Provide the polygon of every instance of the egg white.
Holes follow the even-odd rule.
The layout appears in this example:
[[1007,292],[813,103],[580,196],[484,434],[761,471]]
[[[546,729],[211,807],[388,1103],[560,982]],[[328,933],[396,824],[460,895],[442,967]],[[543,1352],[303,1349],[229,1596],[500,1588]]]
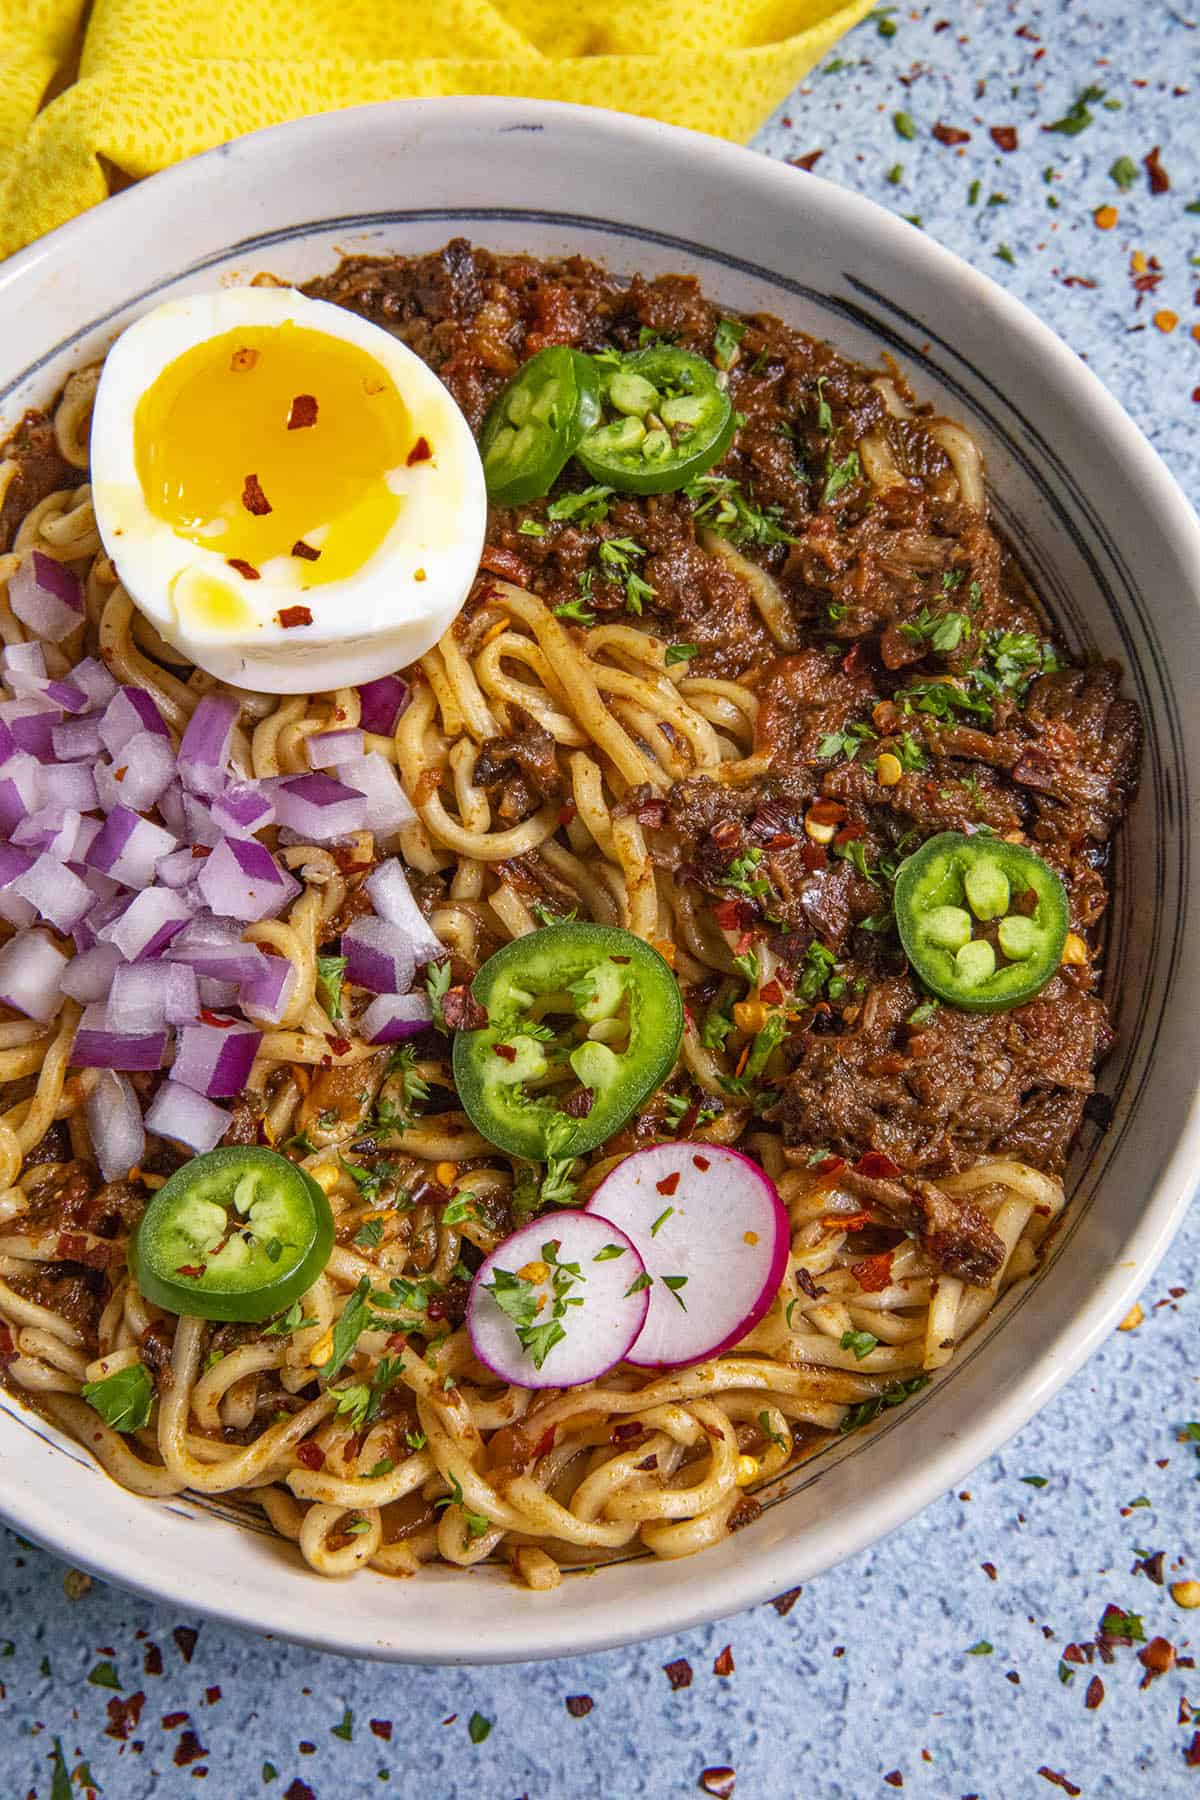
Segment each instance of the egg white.
[[[190,295],[155,308],[125,330],[108,353],[97,391],[91,427],[91,481],[97,524],[104,546],[132,600],[167,642],[209,674],[235,685],[273,693],[320,691],[370,680],[415,661],[434,645],[460,610],[475,576],[484,539],[487,503],[483,471],[472,431],[450,393],[421,359],[386,331],[353,313],[288,288],[246,287]],[[387,486],[403,499],[397,517],[377,548],[352,575],[305,591],[305,563],[277,556],[262,564],[259,580],[237,585],[220,551],[196,544],[149,510],[136,468],[135,417],[139,401],[166,367],[198,344],[240,328],[279,326],[287,322],[352,344],[369,354],[392,379],[419,434],[434,448],[432,458],[387,472]],[[216,628],[174,602],[171,594],[185,592],[190,573],[214,578],[237,595],[239,619]],[[314,623],[300,629],[281,627],[275,615],[300,601],[311,607]]]

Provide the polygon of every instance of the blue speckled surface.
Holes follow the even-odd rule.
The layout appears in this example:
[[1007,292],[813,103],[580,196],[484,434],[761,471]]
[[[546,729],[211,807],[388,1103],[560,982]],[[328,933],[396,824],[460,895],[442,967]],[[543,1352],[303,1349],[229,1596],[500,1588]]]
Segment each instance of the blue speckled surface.
[[[352,1664],[202,1625],[189,1662],[191,1619],[98,1585],[69,1600],[61,1564],[0,1532],[0,1800],[63,1800],[95,1790],[114,1800],[193,1795],[338,1800],[417,1789],[431,1800],[693,1795],[706,1766],[734,1767],[738,1800],[850,1800],[902,1791],[938,1799],[1021,1800],[1025,1797],[1200,1795],[1200,1770],[1184,1760],[1200,1722],[1200,1669],[1176,1668],[1144,1689],[1132,1649],[1113,1650],[1111,1665],[1061,1663],[1064,1647],[1091,1642],[1107,1603],[1136,1612],[1184,1658],[1199,1652],[1200,1614],[1180,1610],[1168,1588],[1200,1556],[1200,1445],[1177,1441],[1183,1423],[1200,1415],[1193,1272],[1200,1249],[1200,1213],[1195,1211],[1145,1296],[1145,1323],[1113,1338],[1043,1414],[968,1481],[891,1539],[807,1587],[784,1617],[768,1606],[702,1631],[584,1660],[476,1672]],[[1029,303],[1086,357],[1154,441],[1195,501],[1200,484],[1200,211],[1200,57],[1200,22],[1186,6],[944,0],[944,7],[886,10],[891,37],[868,20],[763,130],[761,148],[783,158],[824,150],[817,170],[908,214]],[[1089,82],[1107,90],[1079,136],[1043,133]],[[1152,197],[1140,160],[1157,142],[1171,189]],[[111,1716],[134,1694],[145,1695],[139,1721],[122,1740]],[[1162,1550],[1167,1587],[1132,1572],[1139,1555]],[[1138,164],[1136,185],[1122,193],[1107,172],[1123,154]],[[662,1666],[683,1657],[692,1665],[692,1685],[674,1692]],[[1161,282],[1139,296],[1130,262],[1138,251]],[[999,153],[988,127],[1016,126],[1020,148]],[[972,133],[959,148],[931,139],[938,122]],[[114,1665],[118,1690],[85,1679],[103,1661]],[[471,1742],[471,1714],[493,1721],[485,1742]],[[1116,227],[1099,231],[1093,210],[1115,204]],[[718,1678],[712,1662],[728,1643],[735,1670]],[[595,1705],[575,1718],[564,1701],[585,1694]],[[893,113],[909,114],[916,137],[899,136]],[[1179,318],[1169,333],[1152,322],[1162,308]],[[1098,1674],[1104,1697],[1089,1708],[1088,1683]],[[370,1728],[391,1721],[390,1741]]]

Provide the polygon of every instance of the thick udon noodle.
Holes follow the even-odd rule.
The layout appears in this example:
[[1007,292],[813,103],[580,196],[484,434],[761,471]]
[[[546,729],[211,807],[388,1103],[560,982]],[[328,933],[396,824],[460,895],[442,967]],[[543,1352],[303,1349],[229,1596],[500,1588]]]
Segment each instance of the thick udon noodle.
[[[365,1567],[405,1574],[434,1558],[465,1567],[500,1552],[531,1588],[555,1586],[561,1565],[600,1563],[642,1546],[662,1558],[690,1554],[722,1538],[745,1495],[836,1436],[852,1408],[945,1363],[1013,1280],[1030,1272],[1064,1194],[1059,1183],[1014,1160],[984,1161],[940,1183],[985,1210],[1006,1257],[990,1287],[969,1287],[937,1270],[914,1237],[899,1246],[883,1291],[862,1290],[839,1218],[859,1212],[860,1201],[808,1169],[788,1166],[778,1132],[735,1106],[694,1134],[748,1149],[776,1181],[793,1224],[789,1270],[767,1316],[730,1354],[660,1376],[624,1367],[588,1387],[537,1392],[502,1386],[475,1362],[464,1327],[405,1360],[401,1375],[420,1427],[407,1444],[387,1417],[357,1432],[326,1390],[281,1418],[271,1399],[313,1388],[333,1322],[360,1280],[421,1274],[448,1281],[465,1238],[486,1253],[500,1241],[477,1216],[450,1226],[427,1204],[403,1216],[374,1213],[328,1143],[303,1161],[328,1195],[344,1241],[368,1218],[382,1216],[382,1243],[369,1253],[341,1241],[302,1306],[307,1329],[240,1345],[207,1366],[208,1323],[179,1319],[155,1423],[127,1437],[111,1430],[79,1396],[83,1384],[140,1360],[143,1335],[160,1317],[122,1271],[101,1317],[95,1360],[71,1320],[18,1294],[10,1280],[58,1260],[58,1235],[22,1231],[28,1197],[56,1168],[24,1161],[55,1120],[66,1121],[74,1157],[91,1155],[84,1105],[97,1071],[68,1071],[78,1008],[69,1001],[55,1023],[0,1022],[0,1314],[16,1341],[8,1378],[134,1493],[160,1497],[187,1490],[255,1502],[316,1571],[333,1577]],[[460,636],[451,632],[424,659],[394,737],[366,740],[396,765],[419,816],[399,837],[412,870],[453,872],[431,924],[444,943],[474,965],[481,936],[518,937],[538,922],[498,865],[535,849],[574,897],[580,917],[621,924],[672,953],[684,984],[734,970],[731,950],[708,911],[653,867],[640,825],[613,805],[638,783],[660,792],[693,772],[741,783],[767,767],[753,747],[757,704],[752,682],[690,677],[687,664],[665,667],[663,644],[635,622],[604,623],[574,638],[534,595],[497,579]],[[134,610],[99,542],[86,484],[49,496],[20,523],[13,551],[40,548],[84,576],[88,622],[64,646],[44,646],[52,674],[96,648],[120,681],[146,688],[177,735],[213,679],[183,667]],[[349,879],[327,847],[298,845],[280,853],[304,888],[284,918],[249,925],[245,937],[289,958],[298,976],[285,1016],[265,1033],[249,1085],[268,1095],[264,1133],[271,1144],[288,1138],[316,1065],[330,1066],[332,1024],[316,995],[317,954]],[[512,827],[496,823],[472,772],[480,742],[511,730],[518,707],[553,734],[577,812],[564,829],[557,800]],[[358,693],[352,689],[286,698],[244,693],[233,761],[260,778],[304,769],[308,734],[360,722]],[[414,1169],[453,1162],[453,1189],[487,1195],[512,1189],[513,1166],[452,1109],[373,1137]],[[59,447],[83,475],[94,370],[71,380],[54,417]],[[708,548],[742,563],[768,630],[786,648],[790,624],[772,578],[716,539]],[[724,1099],[728,1062],[687,1027],[681,1061],[700,1091]],[[981,503],[978,452],[966,431],[946,420],[947,444],[966,503]],[[15,554],[0,557],[0,640],[26,637],[6,600]],[[516,1425],[537,1450],[529,1462],[505,1461],[497,1434]],[[333,1063],[358,1064],[378,1088],[380,1052],[357,1041]],[[886,450],[865,446],[863,463],[881,486],[891,478]],[[431,1086],[451,1089],[447,1062],[427,1061],[417,1071]],[[387,1334],[375,1330],[357,1342],[372,1363],[386,1354]],[[842,1338],[863,1330],[879,1342],[861,1361]],[[583,1198],[612,1162],[597,1156],[581,1178]],[[368,863],[374,845],[358,833],[352,860]],[[396,1326],[422,1329],[421,1315],[399,1313]],[[13,467],[0,463],[0,505]],[[142,1173],[147,1194],[164,1179]]]

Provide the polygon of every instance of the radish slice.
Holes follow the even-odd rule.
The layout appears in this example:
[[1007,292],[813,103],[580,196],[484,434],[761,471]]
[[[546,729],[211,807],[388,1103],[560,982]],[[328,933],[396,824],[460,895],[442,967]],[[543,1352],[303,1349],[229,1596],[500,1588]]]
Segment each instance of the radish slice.
[[658,1144],[625,1157],[597,1186],[587,1207],[621,1228],[633,1241],[652,1279],[647,1324],[626,1360],[639,1367],[675,1367],[713,1358],[740,1341],[766,1313],[786,1270],[790,1233],[788,1218],[774,1185],[758,1165],[738,1152],[703,1142]]
[[629,1292],[645,1273],[642,1260],[626,1235],[597,1213],[566,1210],[536,1219],[515,1232],[485,1260],[474,1278],[465,1320],[477,1359],[504,1381],[528,1388],[575,1386],[595,1380],[626,1356],[645,1325],[650,1293],[644,1284]]

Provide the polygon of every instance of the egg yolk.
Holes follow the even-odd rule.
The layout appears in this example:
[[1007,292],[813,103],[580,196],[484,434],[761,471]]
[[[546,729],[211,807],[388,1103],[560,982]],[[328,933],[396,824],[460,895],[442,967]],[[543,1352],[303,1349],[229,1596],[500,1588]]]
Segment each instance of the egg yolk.
[[345,578],[364,566],[393,526],[403,500],[388,487],[388,473],[403,467],[416,435],[408,410],[390,375],[365,350],[337,338],[288,323],[237,329],[198,344],[168,365],[140,398],[134,424],[136,468],[146,503],[176,534],[216,552],[244,579],[253,580],[272,557],[289,557],[305,588]]

